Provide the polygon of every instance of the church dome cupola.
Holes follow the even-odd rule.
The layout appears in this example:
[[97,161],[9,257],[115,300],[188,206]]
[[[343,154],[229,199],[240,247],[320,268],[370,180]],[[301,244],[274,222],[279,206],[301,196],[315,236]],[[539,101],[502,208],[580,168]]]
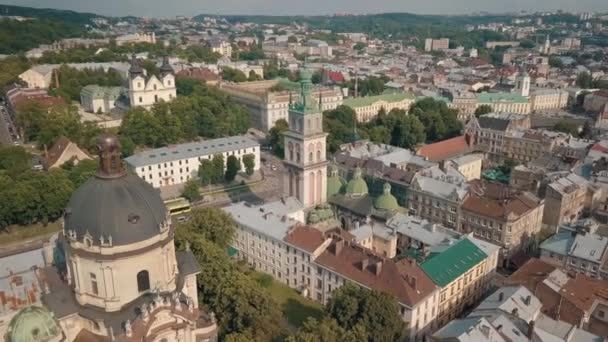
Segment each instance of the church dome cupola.
[[391,186],[389,183],[385,183],[383,187],[383,194],[376,198],[374,205],[376,209],[386,211],[396,211],[399,207],[398,203],[395,197],[391,193]]
[[143,69],[140,65],[137,59],[135,54],[132,54],[129,72],[130,77],[134,78],[134,77],[143,75]]
[[174,70],[170,64],[167,56],[164,56],[162,65],[160,69],[161,76],[165,76],[169,74],[173,74],[174,72]]
[[55,340],[62,337],[62,332],[58,324],[51,313],[44,307],[32,305],[23,309],[12,318],[9,324],[8,331],[8,342],[45,342]]
[[354,172],[353,178],[348,183],[346,187],[346,195],[353,197],[360,197],[364,196],[368,194],[368,188],[367,184],[363,178],[361,168],[357,167]]
[[329,176],[327,182],[327,199],[334,195],[338,194],[342,192],[345,184],[344,180],[339,176],[337,168],[333,165],[331,165],[329,171]]
[[110,134],[104,134],[99,137],[97,145],[99,149],[99,167],[96,176],[90,178],[73,193],[65,210],[64,223],[64,232],[69,239],[84,243],[89,246],[103,246],[107,247],[137,243],[155,237],[168,229],[167,211],[158,191],[139,177],[129,173],[124,169],[121,157],[120,145],[117,138]]

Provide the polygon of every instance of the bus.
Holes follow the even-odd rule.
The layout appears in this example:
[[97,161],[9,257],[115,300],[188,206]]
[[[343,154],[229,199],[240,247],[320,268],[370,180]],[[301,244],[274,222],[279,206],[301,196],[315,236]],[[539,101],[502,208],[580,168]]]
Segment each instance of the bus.
[[182,197],[178,197],[178,198],[167,200],[164,202],[166,206],[169,210],[171,215],[175,215],[187,213],[191,211],[191,208],[190,203],[186,198]]

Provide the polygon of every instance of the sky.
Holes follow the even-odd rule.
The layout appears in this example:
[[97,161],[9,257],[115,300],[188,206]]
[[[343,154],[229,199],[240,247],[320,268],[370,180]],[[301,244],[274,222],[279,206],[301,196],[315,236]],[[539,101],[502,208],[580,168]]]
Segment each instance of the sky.
[[419,14],[469,14],[481,11],[496,13],[524,10],[530,11],[541,10],[559,10],[582,12],[608,12],[608,0],[0,0],[4,4],[8,4],[33,7],[67,9],[82,12],[89,12],[112,16],[132,15],[146,17],[170,17],[178,15],[191,16],[199,14],[253,14],[276,15],[312,15],[342,13],[362,14],[390,12],[407,12]]

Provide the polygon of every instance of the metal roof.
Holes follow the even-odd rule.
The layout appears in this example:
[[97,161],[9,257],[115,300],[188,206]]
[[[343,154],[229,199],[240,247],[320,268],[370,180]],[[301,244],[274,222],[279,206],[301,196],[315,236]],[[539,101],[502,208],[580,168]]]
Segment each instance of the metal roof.
[[259,143],[249,137],[244,135],[240,135],[196,142],[187,143],[178,145],[165,147],[144,151],[133,155],[125,159],[126,163],[133,167],[138,167],[163,163],[192,158],[196,158],[201,156],[210,155],[248,148],[259,147]]
[[438,285],[443,287],[449,284],[460,276],[465,273],[485,259],[487,255],[471,241],[467,239],[463,239],[449,247],[439,254],[433,255],[425,262],[421,264],[421,267],[428,276]]
[[93,245],[99,245],[102,237],[107,242],[111,235],[112,245],[125,245],[143,241],[160,234],[160,227],[166,219],[166,208],[157,190],[140,178],[131,174],[116,178],[104,178],[92,177],[74,192],[66,208],[65,223],[65,230],[75,232],[80,242],[87,233],[91,237]]

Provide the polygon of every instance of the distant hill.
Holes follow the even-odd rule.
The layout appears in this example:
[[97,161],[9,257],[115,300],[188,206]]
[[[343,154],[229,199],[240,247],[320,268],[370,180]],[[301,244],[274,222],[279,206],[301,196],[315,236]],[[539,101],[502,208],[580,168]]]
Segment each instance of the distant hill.
[[347,32],[368,31],[376,27],[382,27],[394,30],[409,25],[454,25],[477,24],[486,23],[499,20],[511,19],[511,16],[451,16],[429,15],[420,15],[409,13],[383,13],[378,14],[347,16],[275,16],[245,15],[230,15],[226,16],[208,15],[203,14],[193,17],[194,20],[201,20],[205,17],[219,17],[226,18],[230,23],[243,22],[251,22],[261,24],[289,24],[294,22],[301,23],[306,23],[317,29],[331,29],[335,28],[339,31]]
[[43,20],[60,21],[66,23],[81,25],[90,24],[92,18],[99,17],[103,17],[98,15],[90,13],[84,13],[67,10],[49,9],[45,9],[7,5],[0,5],[0,15],[5,16],[19,16],[36,18]]
[[5,16],[20,16],[36,19],[27,21],[5,20],[0,20],[0,54],[11,54],[20,53],[36,47],[42,44],[48,44],[64,38],[82,37],[87,35],[85,25],[91,23],[91,19],[99,16],[88,13],[80,13],[72,11],[48,9],[40,9],[16,6],[4,5],[0,5],[0,15]]

